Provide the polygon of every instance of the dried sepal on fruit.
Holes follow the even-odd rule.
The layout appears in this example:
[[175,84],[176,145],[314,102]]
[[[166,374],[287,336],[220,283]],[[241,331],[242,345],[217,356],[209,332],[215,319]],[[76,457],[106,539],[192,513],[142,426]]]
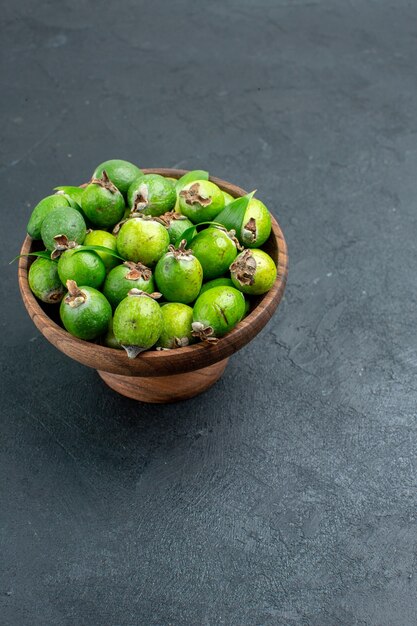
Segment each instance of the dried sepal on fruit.
[[168,301],[188,304],[194,300],[198,295],[201,288],[203,277],[203,270],[199,261],[194,255],[192,251],[186,248],[187,243],[186,240],[182,240],[178,247],[170,245],[166,254],[159,260],[155,270],[155,279],[157,287]]
[[115,184],[111,181],[106,171],[107,170],[103,170],[100,178],[94,176],[90,179],[89,184],[95,184],[100,186],[108,190],[112,193],[118,193],[119,191]]
[[192,333],[193,337],[199,338],[202,342],[203,341],[210,343],[218,343],[218,338],[214,336],[214,330],[211,326],[207,326],[199,322],[192,322]]
[[201,187],[200,183],[196,182],[191,184],[187,189],[180,191],[179,196],[183,199],[185,203],[189,205],[198,204],[204,207],[209,206],[212,202],[212,198],[209,196],[204,196],[200,191]]
[[277,269],[274,262],[270,256],[262,250],[256,248],[243,251],[230,266],[231,278],[236,288],[249,295],[261,295],[269,291],[276,279]]
[[67,236],[62,234],[54,236],[55,245],[53,250],[51,253],[51,259],[54,260],[58,259],[64,251],[78,247],[77,242],[73,241],[69,241]]
[[222,192],[218,186],[212,182],[207,180],[198,180],[185,185],[179,192],[179,210],[195,224],[213,220],[218,213],[224,208],[224,197]]
[[73,280],[67,280],[66,285],[68,292],[65,298],[65,303],[69,305],[72,308],[76,308],[85,302],[87,298],[86,294],[78,287],[77,283]]
[[131,261],[127,261],[112,269],[107,275],[103,287],[103,293],[109,301],[113,308],[116,308],[119,303],[126,297],[131,289],[136,288],[150,293],[154,292],[155,288],[151,269],[141,263],[135,263]]
[[91,287],[83,285],[79,287],[76,281],[70,279],[66,282],[68,293],[61,302],[60,309],[60,314],[61,320],[66,330],[71,334],[80,339],[87,340],[93,340],[107,332],[112,313],[111,306],[102,293]]
[[254,257],[251,250],[245,250],[242,254],[238,256],[236,260],[230,265],[230,270],[233,275],[240,285],[253,285],[257,265]]

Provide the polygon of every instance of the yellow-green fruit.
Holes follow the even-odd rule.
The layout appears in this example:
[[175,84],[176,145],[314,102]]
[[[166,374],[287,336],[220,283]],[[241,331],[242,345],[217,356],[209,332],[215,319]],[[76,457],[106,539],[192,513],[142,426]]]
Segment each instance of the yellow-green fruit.
[[224,197],[225,205],[230,204],[235,198],[230,194],[229,193],[222,190],[223,196]]
[[73,249],[69,249],[62,253],[58,262],[58,273],[62,283],[66,284],[68,280],[72,280],[81,285],[88,286],[99,289],[104,281],[106,273],[105,266],[103,262],[96,252],[81,250]]
[[269,236],[271,231],[271,216],[266,206],[261,201],[256,198],[252,198],[249,202],[248,206],[245,212],[243,223],[238,237],[245,247],[252,248],[259,248],[265,243]]
[[202,339],[209,337],[221,337],[235,327],[238,322],[243,318],[245,311],[245,299],[242,293],[233,287],[225,286],[219,286],[208,290],[198,297],[193,310],[193,332]]
[[179,202],[180,212],[190,219],[195,224],[208,221],[212,221],[215,217],[224,207],[225,203],[223,193],[218,186],[211,182],[206,180],[198,180],[185,185],[179,192]]
[[68,241],[75,242],[79,244],[83,244],[86,234],[86,224],[80,212],[73,208],[69,207],[59,207],[49,212],[43,221],[41,229],[41,235],[43,243],[48,250],[54,250],[57,244],[56,237],[61,236],[65,236]]
[[125,348],[129,358],[134,358],[142,351],[150,348],[157,342],[161,334],[163,327],[163,323],[160,305],[152,297],[137,290],[132,290],[129,296],[120,302],[114,314],[113,321],[113,330],[116,340]]
[[41,239],[41,230],[42,224],[47,214],[55,208],[64,207],[69,207],[70,205],[69,200],[62,195],[52,195],[44,198],[35,206],[33,210],[27,226],[27,232],[32,238],[37,240]]
[[81,339],[88,340],[93,340],[106,332],[110,323],[112,312],[110,305],[102,293],[91,287],[85,286],[78,287],[74,281],[69,280],[67,283],[68,293],[61,302],[60,309],[60,314],[63,325],[69,333]]
[[81,198],[82,208],[86,215],[92,224],[102,229],[105,229],[113,226],[122,219],[125,211],[125,205],[123,196],[119,190],[111,183],[104,181],[102,184],[96,183],[89,184],[84,190]]
[[60,303],[65,292],[65,289],[58,275],[58,263],[50,259],[39,257],[30,267],[28,277],[29,286],[36,297],[47,304]]
[[128,191],[127,195],[129,205],[133,211],[145,215],[158,216],[173,209],[176,201],[176,193],[174,185],[168,178],[155,174],[148,174],[133,182]]
[[156,346],[173,349],[189,345],[193,340],[192,332],[193,310],[190,306],[180,303],[171,303],[170,302],[161,306],[161,310],[163,321],[163,329]]
[[119,253],[124,259],[136,262],[140,262],[149,267],[153,267],[164,254],[168,248],[170,242],[169,235],[166,228],[161,224],[151,219],[133,218],[123,224],[117,236],[117,249]]
[[[116,237],[112,234],[106,231],[100,230],[92,230],[88,231],[84,240],[84,245],[89,245],[102,246],[114,251],[117,252],[117,244]],[[100,251],[95,251],[102,260],[106,268],[107,272],[121,263],[121,260],[107,253]]]
[[269,291],[276,279],[277,271],[275,264],[271,257],[263,251],[258,249],[246,250],[239,254],[230,267],[231,277],[235,287],[245,294],[254,295],[260,295]]
[[104,336],[103,337],[103,341],[104,345],[108,347],[113,349],[117,349],[121,350],[122,348],[118,341],[116,339],[114,335],[113,328],[113,320],[111,319],[109,323],[108,329]]
[[118,188],[121,193],[125,195],[132,182],[143,174],[142,170],[130,162],[119,159],[113,159],[104,162],[97,166],[93,174],[93,178],[101,178],[103,174],[103,171],[105,171],[111,182]]

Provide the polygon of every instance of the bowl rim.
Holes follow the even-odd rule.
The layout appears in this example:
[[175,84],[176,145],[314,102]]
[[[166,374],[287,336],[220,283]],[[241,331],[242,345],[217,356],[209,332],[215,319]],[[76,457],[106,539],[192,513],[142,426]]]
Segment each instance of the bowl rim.
[[[23,256],[19,259],[18,274],[19,288],[26,308],[32,320],[40,332],[58,349],[72,358],[90,367],[125,376],[160,376],[190,371],[206,367],[228,357],[248,343],[258,334],[271,318],[282,298],[285,288],[288,271],[288,258],[287,245],[282,231],[275,217],[271,213],[272,223],[271,236],[275,236],[278,252],[277,277],[275,283],[254,308],[239,324],[216,343],[199,342],[189,346],[167,351],[145,351],[134,359],[128,359],[124,351],[81,340],[71,335],[48,316],[38,302],[28,285],[28,271],[31,261],[29,256]],[[235,197],[244,196],[247,192],[243,189],[218,177],[210,176],[209,180],[215,183],[223,190]],[[154,173],[178,179],[190,170],[167,168],[142,168],[145,174]],[[25,255],[30,251],[33,240],[28,234],[22,245],[21,254]]]

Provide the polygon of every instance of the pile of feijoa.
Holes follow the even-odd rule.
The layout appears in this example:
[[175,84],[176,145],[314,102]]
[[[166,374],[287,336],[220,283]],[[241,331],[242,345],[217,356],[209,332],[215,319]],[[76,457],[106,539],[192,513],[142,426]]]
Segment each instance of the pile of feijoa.
[[38,257],[29,268],[29,285],[36,297],[47,304],[60,304],[60,318],[65,329],[74,336],[87,341],[100,341],[110,348],[124,348],[130,358],[149,348],[170,349],[180,348],[198,340],[214,342],[236,326],[249,311],[251,297],[267,292],[276,281],[276,267],[270,256],[261,248],[271,233],[271,216],[265,205],[251,194],[235,199],[208,179],[208,173],[200,170],[189,172],[178,180],[156,174],[145,174],[136,166],[124,160],[109,160],[96,167],[88,184],[56,187],[53,194],[41,200],[33,210],[26,230],[33,239],[42,241],[45,250],[32,253]]

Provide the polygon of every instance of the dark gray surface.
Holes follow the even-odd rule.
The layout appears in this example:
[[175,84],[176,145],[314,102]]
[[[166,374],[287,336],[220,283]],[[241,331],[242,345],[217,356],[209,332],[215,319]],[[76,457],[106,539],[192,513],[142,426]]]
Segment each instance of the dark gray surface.
[[[100,6],[83,1],[33,2],[8,3],[3,10],[2,61],[2,306],[1,535],[0,620],[3,625],[205,625],[409,626],[416,624],[416,359],[417,91],[417,3],[402,0],[350,1],[229,0],[225,2],[121,2]],[[115,395],[89,370],[63,356],[43,339],[29,320],[18,295],[15,266],[6,266],[20,246],[30,208],[55,185],[83,183],[98,162],[115,157],[130,159],[143,166],[201,167],[258,193],[278,216],[290,246],[290,276],[286,296],[276,316],[257,339],[233,358],[222,380],[204,396],[170,407],[144,406]]]

